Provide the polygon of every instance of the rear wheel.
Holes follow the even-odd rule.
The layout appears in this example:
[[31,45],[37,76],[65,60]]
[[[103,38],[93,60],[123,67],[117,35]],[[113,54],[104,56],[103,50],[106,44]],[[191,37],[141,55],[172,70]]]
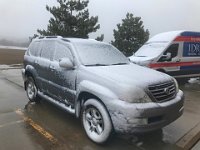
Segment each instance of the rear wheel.
[[26,91],[28,99],[32,102],[38,102],[39,100],[39,98],[37,93],[37,91],[38,93],[37,88],[34,81],[32,77],[28,77],[26,83]]
[[84,107],[82,113],[82,123],[85,131],[88,137],[93,141],[99,144],[105,143],[108,140],[112,133],[113,129],[110,117],[107,111],[103,105],[98,101],[95,99],[89,99],[84,103]]

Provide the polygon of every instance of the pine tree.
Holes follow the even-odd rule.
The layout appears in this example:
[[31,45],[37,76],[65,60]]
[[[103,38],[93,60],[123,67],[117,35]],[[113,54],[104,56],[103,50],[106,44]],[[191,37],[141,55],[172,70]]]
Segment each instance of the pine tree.
[[95,39],[98,41],[103,41],[104,39],[104,34],[101,34],[101,36],[99,36]]
[[89,10],[87,9],[89,1],[87,0],[56,0],[59,4],[59,6],[54,6],[52,7],[46,6],[47,11],[48,11],[54,16],[50,18],[49,23],[47,27],[47,30],[43,30],[37,29],[38,33],[43,36],[58,35],[66,37],[70,37],[87,38],[89,37],[89,33],[95,32],[101,27],[98,23],[98,16],[92,17],[89,16]]
[[112,41],[110,42],[127,56],[130,56],[140,48],[149,38],[149,31],[144,29],[143,22],[141,19],[141,17],[134,17],[134,15],[130,13],[127,13],[126,18],[122,20],[122,24],[117,24],[117,30],[113,30],[114,34],[114,41]]

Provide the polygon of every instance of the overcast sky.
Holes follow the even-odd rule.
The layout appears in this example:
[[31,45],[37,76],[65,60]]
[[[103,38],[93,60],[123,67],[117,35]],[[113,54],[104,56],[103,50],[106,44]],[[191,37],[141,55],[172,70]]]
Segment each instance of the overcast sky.
[[[158,33],[173,30],[184,30],[182,29],[200,31],[200,0],[90,0],[89,7],[90,15],[95,15],[99,16],[99,22],[102,28],[96,33],[90,36],[92,39],[101,34],[105,34],[105,41],[110,42],[113,38],[113,29],[116,28],[116,24],[121,22],[121,19],[125,18],[126,13],[128,12],[132,13],[136,16],[140,16],[144,22],[145,28],[149,29],[151,36],[152,36]],[[27,38],[35,33],[38,28],[42,29],[46,29],[47,24],[49,19],[51,15],[47,12],[45,8],[47,4],[51,6],[57,4],[56,0],[0,0],[0,37],[7,38]]]

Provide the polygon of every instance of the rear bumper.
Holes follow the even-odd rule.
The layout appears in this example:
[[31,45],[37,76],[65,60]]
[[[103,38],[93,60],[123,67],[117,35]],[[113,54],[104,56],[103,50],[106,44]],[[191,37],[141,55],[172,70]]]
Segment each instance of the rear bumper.
[[23,80],[25,81],[25,69],[22,69],[21,71]]
[[173,99],[169,101],[161,103],[146,103],[140,104],[128,103],[123,101],[117,100],[110,101],[110,102],[106,104],[112,120],[114,128],[116,132],[125,133],[129,133],[146,132],[154,130],[159,129],[169,124],[181,116],[183,112],[184,106],[183,107],[184,101],[184,96],[182,91],[179,91],[176,97]]

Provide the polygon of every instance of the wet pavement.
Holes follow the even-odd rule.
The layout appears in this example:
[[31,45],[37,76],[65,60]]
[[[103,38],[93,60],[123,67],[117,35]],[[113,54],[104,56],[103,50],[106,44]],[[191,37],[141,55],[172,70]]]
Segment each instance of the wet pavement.
[[89,140],[83,130],[80,121],[73,116],[65,112],[45,101],[41,101],[39,104],[29,103],[23,87],[20,69],[10,69],[6,70],[4,69],[0,71],[0,143],[0,150],[10,150],[14,149],[27,150],[42,150],[51,149],[60,150],[64,149],[69,150],[135,150],[153,150],[157,149],[161,150],[178,149],[176,142],[195,126],[200,122],[200,82],[197,80],[191,80],[192,83],[188,83],[179,87],[184,91],[186,99],[185,104],[185,110],[183,116],[171,124],[160,130],[149,133],[137,135],[113,135],[113,138],[105,145],[97,145]]

